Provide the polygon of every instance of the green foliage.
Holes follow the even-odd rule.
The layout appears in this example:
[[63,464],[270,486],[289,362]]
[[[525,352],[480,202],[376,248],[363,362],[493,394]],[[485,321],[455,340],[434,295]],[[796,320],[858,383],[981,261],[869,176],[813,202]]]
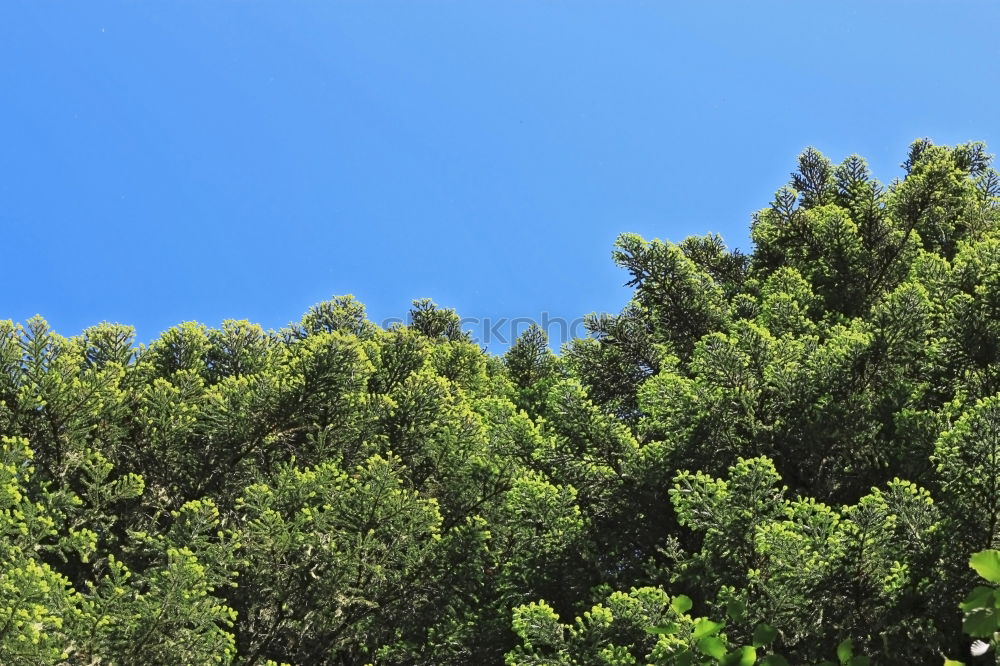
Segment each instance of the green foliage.
[[725,635],[726,622],[689,615],[693,603],[687,596],[680,595],[671,599],[661,588],[647,587],[613,593],[569,624],[561,623],[558,615],[546,602],[531,603],[515,608],[513,626],[523,644],[507,654],[506,661],[512,666],[535,664],[602,664],[613,665],[646,664],[651,666],[683,664],[720,664],[726,666],[750,666],[754,664],[788,664],[781,655],[769,652],[778,632],[764,623],[755,627],[752,645],[736,646]]
[[[978,640],[972,643],[971,652],[973,656],[981,656],[993,651],[995,661],[1000,661],[1000,657],[997,653],[997,646],[1000,639],[1000,578],[1000,551],[989,549],[973,553],[969,560],[969,565],[988,585],[977,584],[965,597],[959,606],[963,614],[962,628],[963,632]],[[963,663],[958,661],[945,659],[945,665]]]
[[279,332],[228,319],[216,330],[188,321],[143,347],[129,327],[105,322],[69,339],[57,334],[38,316],[22,324],[0,321],[0,664],[399,664],[917,664],[966,653],[995,660],[1000,623],[1000,376],[1000,179],[981,143],[943,147],[922,139],[911,145],[902,179],[883,187],[857,155],[836,164],[812,148],[802,152],[790,181],[751,222],[752,252],[729,250],[715,234],[672,243],[623,233],[612,252],[634,291],[620,314],[587,316],[587,335],[554,353],[543,330],[530,326],[501,357],[487,355],[462,329],[459,315],[426,299],[414,301],[407,324],[381,330],[352,296],[333,297]]
[[453,309],[440,308],[429,299],[413,300],[413,306],[409,313],[410,325],[414,330],[432,339],[438,339],[442,338],[453,341],[468,339],[468,335],[461,330],[461,320]]

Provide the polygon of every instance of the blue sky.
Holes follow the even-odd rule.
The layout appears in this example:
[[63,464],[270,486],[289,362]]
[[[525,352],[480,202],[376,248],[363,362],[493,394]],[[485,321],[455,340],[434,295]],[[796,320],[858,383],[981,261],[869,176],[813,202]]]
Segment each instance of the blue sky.
[[39,312],[67,336],[103,320],[133,324],[144,341],[180,321],[246,318],[274,328],[296,319],[314,302],[351,292],[366,304],[373,321],[405,315],[410,299],[427,296],[470,317],[565,317],[620,309],[627,298],[624,275],[609,260],[614,239],[621,231],[674,240],[693,234],[720,232],[732,246],[747,247],[749,218],[787,178],[799,150],[812,144],[837,161],[854,152],[865,155],[884,182],[896,176],[910,140],[926,135],[943,144],[981,139],[1000,151],[1000,2],[777,2],[685,3],[630,1],[301,1],[55,2],[11,0],[0,9],[0,215],[6,283],[0,317],[23,320]]

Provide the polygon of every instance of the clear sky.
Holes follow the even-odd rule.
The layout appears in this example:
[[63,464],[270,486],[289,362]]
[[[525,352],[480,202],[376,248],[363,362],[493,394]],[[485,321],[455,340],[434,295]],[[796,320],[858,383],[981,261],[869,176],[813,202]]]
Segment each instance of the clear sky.
[[39,312],[67,336],[103,320],[133,324],[143,341],[186,319],[217,326],[224,318],[246,318],[274,328],[298,319],[313,302],[351,292],[366,304],[373,321],[405,315],[410,299],[428,296],[468,317],[575,317],[591,311],[618,311],[626,300],[625,277],[609,260],[614,238],[623,231],[674,240],[693,234],[720,232],[732,246],[747,248],[749,219],[786,180],[800,149],[812,144],[837,161],[854,152],[866,156],[883,182],[896,176],[910,140],[925,135],[942,144],[984,139],[1000,152],[1000,2],[897,2],[437,1],[99,1],[6,0],[0,11],[0,222],[6,288],[0,301],[0,318],[23,320]]

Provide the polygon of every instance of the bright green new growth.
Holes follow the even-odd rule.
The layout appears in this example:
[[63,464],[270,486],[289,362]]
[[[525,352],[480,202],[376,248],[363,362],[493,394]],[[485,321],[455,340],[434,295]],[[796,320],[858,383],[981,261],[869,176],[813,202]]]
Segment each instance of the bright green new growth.
[[802,154],[790,183],[752,220],[753,253],[730,252],[714,234],[673,243],[623,234],[613,252],[635,292],[620,314],[588,317],[588,335],[552,353],[544,330],[531,326],[501,358],[488,355],[461,330],[459,315],[428,300],[415,301],[408,325],[381,330],[352,297],[334,297],[279,332],[236,320],[215,329],[185,322],[143,347],[125,325],[103,324],[67,339],[38,319],[0,325],[0,664],[330,664],[534,664],[569,665],[682,664],[909,664],[995,661],[1000,615],[1000,440],[1000,180],[981,144],[945,147],[918,140],[909,150],[903,179],[883,187],[856,155],[836,166],[812,148]]

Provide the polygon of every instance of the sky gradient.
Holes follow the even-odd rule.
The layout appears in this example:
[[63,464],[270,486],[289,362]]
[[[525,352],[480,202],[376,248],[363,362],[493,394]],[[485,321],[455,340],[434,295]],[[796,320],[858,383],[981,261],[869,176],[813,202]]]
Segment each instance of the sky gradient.
[[918,136],[944,143],[983,140],[1000,151],[1000,2],[790,2],[714,3],[538,1],[328,1],[51,2],[11,0],[0,9],[0,216],[7,282],[0,317],[22,321],[38,312],[66,336],[104,320],[132,324],[145,342],[183,320],[216,326],[225,318],[247,319],[275,328],[297,319],[312,303],[350,292],[367,305],[372,321],[404,316],[412,298],[429,297],[469,318],[575,318],[591,311],[618,311],[627,299],[626,276],[609,260],[614,238],[622,231],[673,240],[709,232],[721,233],[731,245],[747,249],[750,218],[788,178],[798,152],[812,144],[835,160],[861,153],[884,183],[899,175],[907,147]]

